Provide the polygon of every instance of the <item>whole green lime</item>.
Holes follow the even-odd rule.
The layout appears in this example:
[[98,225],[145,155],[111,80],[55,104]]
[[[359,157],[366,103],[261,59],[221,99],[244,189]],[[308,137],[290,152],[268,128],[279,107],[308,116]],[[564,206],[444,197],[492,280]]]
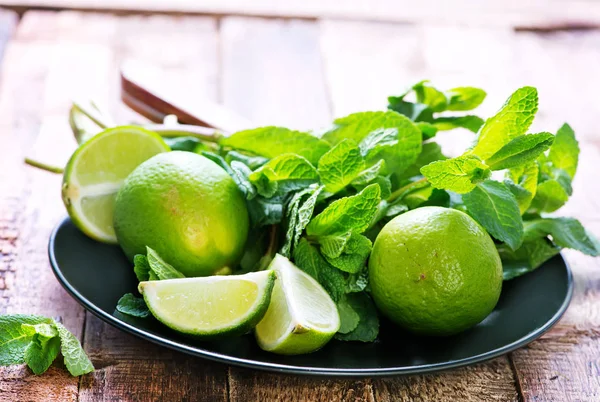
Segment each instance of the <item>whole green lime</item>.
[[500,296],[502,284],[502,267],[500,257],[490,236],[476,221],[461,211],[438,207],[423,207],[402,214],[385,225],[375,241],[369,263],[369,276],[373,299],[381,312],[395,323],[417,334],[444,336],[459,333],[481,322],[494,308]]
[[207,276],[224,267],[236,264],[241,257],[247,237],[249,226],[248,214],[244,198],[233,180],[224,169],[205,157],[189,152],[174,151],[154,156],[137,167],[126,179],[115,200],[114,227],[118,242],[130,260],[137,254],[146,254],[146,246],[153,248],[165,260],[187,276]]

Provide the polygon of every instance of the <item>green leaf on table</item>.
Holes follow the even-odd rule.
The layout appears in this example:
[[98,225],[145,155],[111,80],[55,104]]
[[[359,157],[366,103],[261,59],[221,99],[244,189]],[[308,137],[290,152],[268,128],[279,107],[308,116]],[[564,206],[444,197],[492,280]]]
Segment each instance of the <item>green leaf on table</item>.
[[483,119],[477,116],[473,115],[466,115],[464,116],[444,116],[433,119],[431,123],[437,130],[442,131],[452,130],[458,128],[464,128],[476,134],[484,123]]
[[573,130],[566,122],[557,132],[554,142],[548,155],[548,158],[555,168],[562,169],[568,173],[571,178],[574,178],[577,168],[580,149]]
[[295,249],[293,254],[295,265],[318,281],[326,290],[334,302],[338,302],[342,298],[345,293],[346,283],[343,273],[329,264],[323,257],[317,248],[309,243],[305,238],[302,238]]
[[64,362],[67,369],[73,376],[79,376],[94,371],[94,367],[82,347],[78,339],[61,324],[55,322],[55,326],[60,336],[61,348],[61,352],[64,358]]
[[292,153],[299,155],[305,158],[312,164],[316,164],[322,155],[326,153],[330,147],[326,142],[308,133],[296,131],[281,127],[270,126],[237,132],[230,136],[221,139],[220,145],[252,153],[256,155],[269,158],[273,158],[283,154]]
[[410,178],[421,174],[420,169],[424,166],[436,161],[440,160],[444,160],[448,159],[442,152],[441,148],[439,144],[434,142],[423,143],[422,150],[414,164],[409,167],[403,174],[399,176],[401,180]]
[[554,212],[563,206],[569,198],[569,195],[567,191],[557,180],[551,179],[538,184],[536,193],[531,203],[531,210],[539,212]]
[[[141,254],[134,255],[134,271],[139,282],[152,280],[156,280],[155,275],[152,271],[149,264],[146,256]],[[151,273],[153,277],[151,279]]]
[[508,189],[504,183],[491,180],[487,180],[479,184],[470,192],[463,195],[463,201],[467,208],[468,213],[477,221],[495,238],[508,244],[511,248],[516,250],[522,244],[524,233],[523,224],[520,211],[515,197],[512,192]]
[[554,135],[547,133],[540,133],[536,134],[523,135],[515,138],[509,142],[485,161],[492,170],[497,170],[508,169],[527,164],[533,161],[550,147],[554,140]]
[[25,350],[24,357],[25,362],[35,375],[39,375],[45,372],[56,358],[60,350],[61,345],[59,336],[54,324],[45,323],[36,325],[22,324],[30,328],[26,330],[30,330],[34,333],[29,344]]
[[25,351],[35,333],[26,325],[33,326],[40,324],[52,324],[52,320],[44,317],[32,315],[18,315],[0,315],[0,366],[6,366],[16,364],[22,364],[25,360]]
[[497,246],[503,265],[503,280],[509,280],[515,278],[536,269],[548,260],[560,252],[560,248],[554,245],[551,241],[545,238],[538,238],[524,242],[522,246],[516,250],[512,250],[508,247],[504,245]]
[[533,199],[537,191],[538,176],[539,170],[538,164],[534,161],[527,164],[508,170],[507,175],[511,180],[505,180],[504,182],[515,196],[517,200],[521,213],[521,214],[525,213],[530,206]]
[[364,267],[372,249],[372,243],[368,238],[362,235],[353,233],[347,241],[339,255],[333,258],[324,253],[323,253],[326,260],[333,266],[343,271],[350,273],[358,273],[362,271]]
[[333,194],[341,190],[351,183],[362,172],[365,167],[365,161],[358,146],[355,141],[349,139],[345,139],[334,146],[333,148],[323,155],[319,161],[317,170],[322,183],[325,185],[325,190]]
[[[352,114],[346,117],[335,120],[335,127],[326,133],[322,138],[331,143],[335,144],[345,139],[351,139],[360,143],[375,131],[381,131],[385,129],[397,129],[397,143],[390,142],[389,137],[395,132],[389,131],[381,134],[386,140],[373,148],[376,152],[368,152],[366,159],[368,163],[377,159],[385,159],[387,168],[392,172],[400,173],[413,163],[421,151],[422,137],[421,132],[414,123],[404,116],[393,111],[384,112],[363,112]],[[362,150],[367,146],[359,146]]]
[[145,318],[149,316],[150,312],[143,298],[139,298],[135,296],[131,293],[127,293],[120,298],[117,303],[116,310],[124,314],[132,316],[141,318]]
[[369,295],[365,292],[361,292],[357,293],[350,293],[345,296],[349,305],[358,315],[360,319],[359,323],[356,328],[349,332],[344,334],[340,333],[335,334],[335,338],[339,340],[350,341],[372,342],[377,338],[379,331],[379,320],[377,311]]
[[340,327],[338,333],[342,334],[346,334],[356,329],[359,324],[360,320],[360,316],[349,303],[347,297],[345,296],[337,303],[337,307],[340,319]]
[[340,234],[351,232],[361,233],[366,230],[377,210],[380,199],[381,190],[378,184],[371,184],[356,195],[342,198],[334,201],[318,215],[312,219],[306,228],[307,236],[316,237]]
[[426,177],[428,182],[435,188],[449,190],[458,193],[466,193],[474,189],[477,183],[482,182],[490,177],[491,172],[488,166],[483,163],[476,155],[464,155],[456,158],[436,161],[424,166],[420,169],[421,173]]
[[485,91],[479,88],[473,87],[457,87],[444,92],[447,99],[447,103],[446,110],[453,111],[466,111],[474,109],[482,103],[487,95]]
[[294,154],[282,154],[272,159],[249,176],[250,181],[255,185],[259,194],[265,197],[269,198],[277,194],[282,195],[306,187],[311,184],[315,183],[320,179],[316,169],[308,160],[301,156]]
[[147,251],[147,258],[150,268],[154,273],[159,280],[173,279],[180,278],[184,278],[185,276],[171,265],[166,262],[160,257],[156,251],[149,247],[146,247]]
[[532,87],[522,87],[516,91],[511,95],[497,114],[486,120],[479,133],[478,141],[472,152],[474,154],[485,160],[494,154],[511,140],[526,133],[532,123],[538,108],[538,97],[537,90]]
[[230,164],[235,161],[237,162],[241,162],[252,170],[256,169],[263,165],[269,161],[269,159],[261,156],[252,156],[244,154],[240,152],[235,151],[231,151],[226,154],[225,158],[226,162]]
[[525,233],[524,240],[529,241],[550,235],[554,244],[559,247],[574,249],[591,256],[600,256],[600,245],[595,237],[587,232],[583,226],[578,220],[573,218],[560,217],[558,218],[546,218],[533,220],[524,222]]

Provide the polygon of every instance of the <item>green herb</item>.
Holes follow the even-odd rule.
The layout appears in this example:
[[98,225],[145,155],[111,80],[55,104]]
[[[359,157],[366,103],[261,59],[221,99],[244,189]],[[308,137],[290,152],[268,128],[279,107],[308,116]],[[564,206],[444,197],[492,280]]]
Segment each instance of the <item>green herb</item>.
[[254,172],[249,177],[250,181],[255,185],[259,194],[265,197],[271,197],[277,194],[282,195],[287,194],[288,192],[303,188],[319,180],[319,175],[316,169],[308,160],[301,156],[293,154],[283,154],[274,158]]
[[355,141],[346,139],[336,145],[320,158],[318,165],[318,173],[322,182],[325,186],[325,190],[331,193],[336,193],[344,188],[359,176],[365,167],[365,161]]
[[3,366],[26,363],[35,374],[41,374],[45,372],[56,358],[60,351],[63,355],[66,368],[73,376],[79,376],[90,372],[95,369],[77,339],[61,324],[52,319],[39,316],[27,315],[2,315],[0,319],[0,365]]
[[475,155],[465,155],[456,158],[436,161],[422,167],[420,172],[424,175],[434,188],[450,190],[459,193],[466,193],[475,189],[477,183],[481,182],[490,177],[491,173],[489,167],[485,164]]
[[554,136],[549,133],[540,133],[538,134],[523,135],[515,138],[486,160],[486,162],[492,170],[499,170],[508,169],[523,165],[533,161],[544,152],[550,148],[554,140]]
[[573,130],[568,124],[564,124],[557,132],[553,145],[550,150],[548,157],[551,163],[557,168],[562,169],[567,172],[570,177],[574,178],[578,163],[579,152],[580,152],[578,143]]
[[149,316],[150,312],[143,298],[139,298],[130,293],[127,293],[119,299],[116,308],[119,312],[127,315],[141,318],[145,318]]
[[363,291],[359,293],[351,293],[346,295],[348,305],[349,305],[360,318],[357,326],[352,330],[346,333],[339,333],[335,335],[336,339],[348,341],[354,341],[371,342],[376,339],[379,331],[379,321],[377,311],[369,295]]
[[147,247],[147,259],[150,269],[156,276],[160,280],[180,278],[184,278],[185,276],[174,268],[174,267],[164,261],[158,254],[158,253],[149,247]]

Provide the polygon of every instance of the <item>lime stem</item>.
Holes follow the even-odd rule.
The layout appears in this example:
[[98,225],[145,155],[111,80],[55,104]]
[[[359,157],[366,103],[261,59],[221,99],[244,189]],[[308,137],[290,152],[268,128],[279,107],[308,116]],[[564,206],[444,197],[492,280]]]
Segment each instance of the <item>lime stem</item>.
[[196,138],[207,142],[218,143],[224,135],[215,129],[200,126],[186,125],[174,125],[154,124],[142,125],[143,128],[156,132],[163,137],[170,138],[188,136]]
[[422,184],[427,183],[427,178],[422,178],[422,179],[412,182],[400,188],[395,191],[385,200],[389,203],[391,203],[397,199],[402,197],[407,194],[414,189],[419,188],[423,188]]
[[64,168],[47,164],[39,161],[37,161],[31,158],[25,158],[25,163],[31,166],[50,172],[60,174],[64,172]]

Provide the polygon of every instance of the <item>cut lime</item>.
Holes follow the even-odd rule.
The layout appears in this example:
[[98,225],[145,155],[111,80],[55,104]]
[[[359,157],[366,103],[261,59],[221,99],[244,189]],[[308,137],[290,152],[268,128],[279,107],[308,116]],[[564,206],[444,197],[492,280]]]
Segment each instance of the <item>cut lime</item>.
[[254,327],[267,310],[276,276],[274,271],[262,271],[234,276],[217,276],[141,282],[139,288],[150,311],[157,319],[170,328],[183,333],[208,338],[225,335],[237,335],[245,333]]
[[277,277],[267,312],[256,328],[256,336],[259,346],[264,350],[280,354],[291,355],[309,353],[317,350],[326,344],[338,330],[340,325],[340,320],[336,306],[322,286],[313,278],[299,269],[286,258],[278,254],[271,264],[271,269],[277,273]]
[[65,169],[62,188],[62,199],[74,224],[88,236],[99,241],[110,243],[117,243],[113,225],[113,211],[116,194],[127,176],[140,164],[156,154],[170,150],[159,135],[150,131],[135,126],[124,126],[106,130],[87,141],[76,150],[71,157]]

